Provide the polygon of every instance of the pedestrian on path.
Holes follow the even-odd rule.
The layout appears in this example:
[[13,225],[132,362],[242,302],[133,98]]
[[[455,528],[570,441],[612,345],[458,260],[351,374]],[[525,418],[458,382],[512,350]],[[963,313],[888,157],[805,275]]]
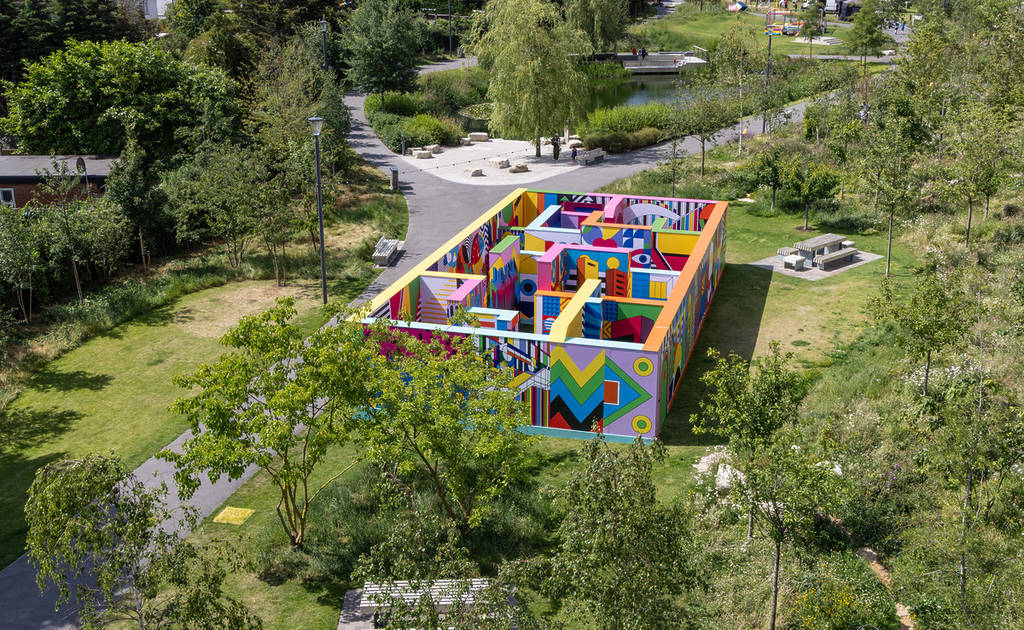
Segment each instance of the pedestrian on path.
[[560,149],[560,143],[558,135],[553,135],[551,139],[553,155],[554,162],[559,159]]
[[632,55],[635,57],[637,54],[637,49],[634,47],[632,47]]
[[577,160],[578,150],[576,146],[571,147],[571,159],[573,164],[575,164]]
[[648,54],[646,47],[642,47],[641,52],[640,50],[641,62],[643,63],[645,60]]

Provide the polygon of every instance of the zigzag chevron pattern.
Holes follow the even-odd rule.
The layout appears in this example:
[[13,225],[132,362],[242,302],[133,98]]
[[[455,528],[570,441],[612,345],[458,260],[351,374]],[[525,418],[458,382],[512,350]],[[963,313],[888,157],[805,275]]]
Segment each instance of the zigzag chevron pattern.
[[601,351],[582,371],[577,368],[573,360],[562,347],[554,347],[551,356],[551,378],[549,426],[589,431],[603,416],[605,351]]

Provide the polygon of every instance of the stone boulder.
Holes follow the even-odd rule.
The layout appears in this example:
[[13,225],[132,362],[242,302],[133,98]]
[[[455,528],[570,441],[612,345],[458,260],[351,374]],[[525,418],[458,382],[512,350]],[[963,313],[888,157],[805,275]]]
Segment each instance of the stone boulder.
[[424,149],[420,149],[413,152],[413,157],[417,159],[429,159],[433,157],[433,153],[431,151]]
[[423,148],[429,151],[433,154],[438,154],[442,152],[442,146],[439,144],[431,144],[433,145],[428,145]]
[[694,466],[696,475],[704,475],[715,472],[720,463],[729,461],[729,453],[724,450],[716,450],[703,456]]
[[464,138],[460,138],[460,145],[463,146],[469,146],[473,144],[473,141],[468,137],[462,137]]
[[492,158],[487,161],[489,165],[495,168],[502,169],[506,169],[510,167],[510,163],[508,159],[502,158]]
[[727,494],[737,482],[741,482],[746,478],[743,474],[728,464],[723,463],[718,466],[718,471],[715,476],[715,490],[721,494]]
[[480,177],[484,175],[482,168],[467,167],[463,170],[467,176],[474,177]]
[[484,132],[471,132],[468,136],[472,142],[488,142],[489,138],[488,134]]
[[508,173],[515,173],[528,172],[529,170],[527,164],[523,163],[517,163],[509,169]]
[[570,140],[568,147],[571,151],[572,148],[581,148],[584,146],[581,140],[575,139],[577,140]]

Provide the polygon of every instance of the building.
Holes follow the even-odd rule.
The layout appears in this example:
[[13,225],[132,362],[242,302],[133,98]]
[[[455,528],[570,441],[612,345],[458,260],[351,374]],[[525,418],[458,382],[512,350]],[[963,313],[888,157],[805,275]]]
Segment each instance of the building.
[[[512,384],[529,407],[533,433],[577,437],[598,432],[616,440],[658,436],[679,384],[724,268],[727,203],[716,201],[517,189],[373,300],[367,322],[386,318],[394,328],[425,339],[439,332],[476,337],[477,347],[497,365],[509,365],[516,374]],[[477,316],[478,327],[452,326],[448,322],[460,307]]]
[[142,0],[141,4],[144,17],[148,19],[163,19],[166,17],[167,11],[173,0]]
[[53,159],[66,163],[69,171],[79,177],[86,177],[76,168],[79,157],[83,160],[90,187],[93,192],[98,193],[104,190],[106,178],[116,157],[84,156],[40,156],[0,155],[0,204],[21,208],[28,204],[38,192],[40,184],[47,173],[53,171]]

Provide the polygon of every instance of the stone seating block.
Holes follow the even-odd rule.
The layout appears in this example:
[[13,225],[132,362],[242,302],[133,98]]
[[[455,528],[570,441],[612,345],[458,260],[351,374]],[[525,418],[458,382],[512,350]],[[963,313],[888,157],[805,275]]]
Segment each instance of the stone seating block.
[[460,138],[460,145],[463,146],[469,146],[473,144],[472,139],[468,137],[463,137],[465,138]]
[[495,168],[502,169],[506,169],[510,167],[510,163],[508,159],[502,158],[492,158],[487,161],[489,165]]
[[438,154],[442,152],[442,146],[439,144],[431,144],[433,145],[428,145],[423,148],[429,151],[434,154]]
[[515,173],[528,172],[529,170],[527,164],[523,163],[517,163],[509,169],[508,173]]
[[433,153],[431,151],[424,149],[420,149],[413,152],[413,157],[417,159],[429,159],[433,157]]
[[474,177],[479,177],[483,176],[483,168],[478,168],[468,167],[463,170],[467,176]]
[[488,142],[489,138],[488,134],[484,132],[470,132],[468,138],[473,142]]

